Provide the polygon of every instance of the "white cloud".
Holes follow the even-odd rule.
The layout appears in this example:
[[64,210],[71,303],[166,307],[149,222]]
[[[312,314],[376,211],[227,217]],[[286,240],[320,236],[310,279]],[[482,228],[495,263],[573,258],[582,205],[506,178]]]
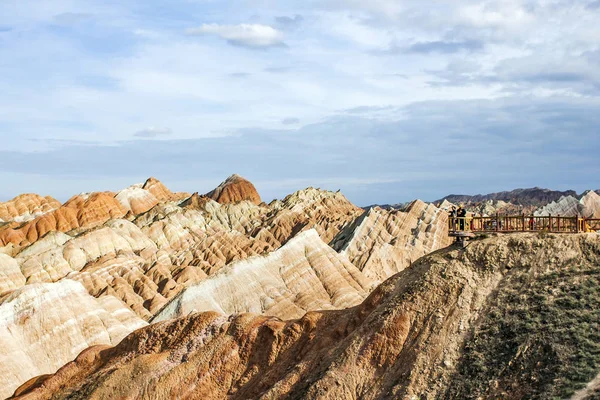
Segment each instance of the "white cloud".
[[334,35],[350,41],[355,45],[371,49],[378,49],[386,47],[389,43],[391,39],[389,32],[378,27],[374,27],[364,24],[360,19],[348,14],[344,15],[337,13],[324,13],[321,17],[323,24],[328,27],[328,31]]
[[388,18],[392,19],[400,15],[407,8],[406,3],[410,3],[410,2],[394,0],[371,0],[367,1],[361,0],[320,0],[309,3],[316,7],[322,7],[327,9],[340,10],[357,10],[376,15],[380,17]]
[[208,34],[215,35],[222,38],[235,45],[257,48],[263,48],[267,47],[280,46],[284,45],[283,38],[283,33],[269,25],[253,24],[225,25],[215,24],[204,24],[197,28],[191,28],[186,30],[187,35],[199,35]]
[[535,20],[534,16],[527,11],[518,1],[506,1],[501,3],[482,3],[469,5],[460,9],[459,14],[465,21],[477,27],[484,27],[488,26],[497,27],[517,27],[526,24],[531,23]]

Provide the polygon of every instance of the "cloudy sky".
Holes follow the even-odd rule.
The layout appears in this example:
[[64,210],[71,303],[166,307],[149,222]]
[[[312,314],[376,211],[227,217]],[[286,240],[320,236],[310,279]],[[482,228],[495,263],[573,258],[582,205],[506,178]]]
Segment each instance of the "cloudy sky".
[[104,0],[0,0],[0,200],[7,200],[22,192],[49,194],[63,200],[75,193],[94,190],[116,190],[154,175],[175,190],[206,192],[234,172],[253,181],[266,201],[308,186],[340,190],[358,205],[401,202],[416,198],[434,200],[452,192],[472,194],[534,186],[583,191],[600,185],[600,0],[509,0],[503,1],[423,0],[255,0],[251,1],[183,0],[124,1]]

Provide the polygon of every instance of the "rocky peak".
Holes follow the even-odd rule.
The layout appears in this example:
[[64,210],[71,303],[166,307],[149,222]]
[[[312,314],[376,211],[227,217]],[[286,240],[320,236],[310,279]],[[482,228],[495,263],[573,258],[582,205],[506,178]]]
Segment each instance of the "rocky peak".
[[196,192],[179,204],[179,206],[184,208],[203,209],[208,202],[213,200],[205,195],[200,195]]
[[49,196],[43,197],[37,194],[33,194],[22,194],[9,201],[0,204],[0,219],[6,222],[13,221],[20,223],[31,220],[39,216],[52,211],[60,207],[60,202],[57,200]]
[[234,174],[228,178],[212,191],[206,194],[206,196],[222,204],[235,203],[246,200],[254,203],[254,204],[259,205],[262,201],[256,189],[252,183],[244,178],[236,174]]
[[160,181],[153,177],[149,177],[146,181],[141,187],[149,192],[159,200],[163,201],[170,200],[174,194]]

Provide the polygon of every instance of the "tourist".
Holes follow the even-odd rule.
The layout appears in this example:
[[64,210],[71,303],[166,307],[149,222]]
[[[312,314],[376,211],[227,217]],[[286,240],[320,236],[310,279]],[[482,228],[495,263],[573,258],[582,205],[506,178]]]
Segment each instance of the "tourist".
[[462,231],[464,231],[465,227],[466,211],[462,206],[459,206],[457,214],[459,218],[459,229]]

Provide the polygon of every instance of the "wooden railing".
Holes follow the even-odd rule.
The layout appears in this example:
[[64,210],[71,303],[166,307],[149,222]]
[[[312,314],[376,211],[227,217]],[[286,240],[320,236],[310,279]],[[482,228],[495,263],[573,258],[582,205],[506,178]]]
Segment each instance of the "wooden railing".
[[518,216],[505,216],[501,215],[485,216],[459,217],[453,218],[449,216],[449,232],[498,232],[502,233],[515,232],[542,232],[565,233],[594,232],[600,232],[600,219],[593,219],[576,217],[550,216],[528,216],[524,214]]

